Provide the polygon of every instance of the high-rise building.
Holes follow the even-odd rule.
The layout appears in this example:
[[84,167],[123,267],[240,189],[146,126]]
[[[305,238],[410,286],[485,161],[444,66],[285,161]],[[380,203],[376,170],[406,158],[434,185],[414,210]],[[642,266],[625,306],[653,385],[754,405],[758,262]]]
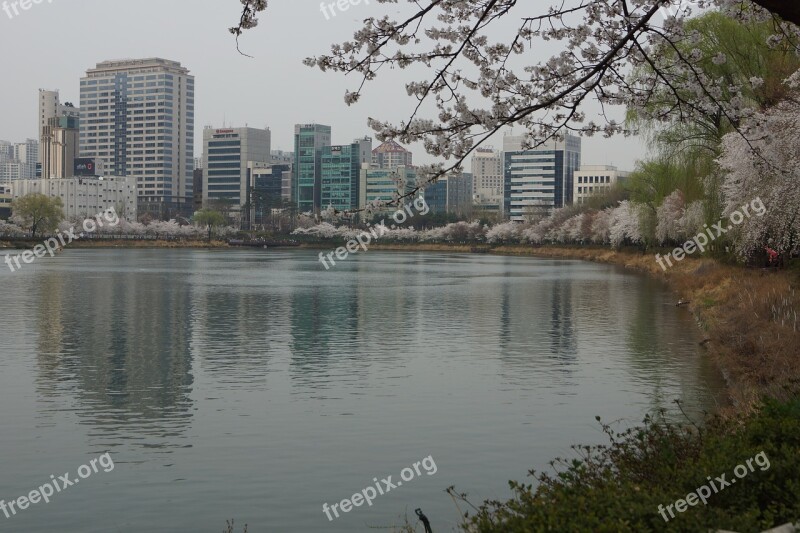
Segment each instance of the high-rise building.
[[615,166],[601,166],[583,165],[574,174],[574,183],[573,204],[578,205],[584,203],[589,197],[608,190],[618,183],[627,179],[630,173],[618,170]]
[[424,196],[426,201],[432,213],[452,213],[464,218],[472,213],[472,176],[469,172],[456,175],[443,176],[434,183],[427,185],[424,190]]
[[447,212],[448,196],[448,180],[446,176],[440,178],[434,183],[428,184],[424,190],[424,198],[432,214],[443,214]]
[[[391,169],[369,168],[365,165],[361,170],[360,174],[359,197],[359,208],[364,208],[376,201],[389,202],[395,200],[395,195],[403,196],[413,190],[417,183],[415,168],[402,166]],[[391,210],[398,209],[394,206]]]
[[10,162],[19,164],[15,167],[17,176],[11,179],[32,179],[36,178],[36,171],[39,160],[39,142],[34,139],[28,139],[24,142],[14,144],[13,149],[13,156]]
[[534,149],[524,149],[524,136],[505,136],[504,141],[504,195],[505,213],[513,221],[525,221],[533,216],[539,216],[572,203],[574,172],[579,168],[581,161],[581,138],[567,134],[564,141],[550,141]]
[[13,160],[14,158],[14,144],[8,141],[0,140],[0,163]]
[[299,212],[316,212],[320,210],[321,202],[321,160],[322,148],[331,145],[331,126],[316,124],[307,124],[303,125],[297,124],[295,128],[295,145],[294,180],[295,198]]
[[254,225],[264,225],[274,211],[283,209],[286,205],[283,196],[283,186],[286,178],[291,176],[291,164],[280,164],[260,165],[250,167],[250,178],[252,187],[251,194],[251,208],[250,219]]
[[22,179],[27,179],[30,175],[29,166],[13,159],[11,159],[0,163],[0,184],[11,184],[11,182]]
[[447,197],[447,212],[455,214],[463,217],[471,215],[473,183],[473,175],[470,173],[462,173],[458,175],[449,176],[447,182],[448,186]]
[[271,133],[269,129],[260,129],[245,127],[220,129],[205,128],[203,132],[203,142],[204,150],[202,167],[204,172],[203,202],[206,206],[208,201],[228,201],[237,207],[247,205],[252,185],[248,168],[253,168],[256,162],[265,167],[269,165],[271,155]]
[[475,203],[481,205],[493,205],[498,206],[503,203],[504,187],[503,156],[501,152],[490,148],[478,148],[472,157],[471,166],[473,181],[473,188],[472,193]]
[[352,210],[358,208],[360,196],[361,169],[365,166],[369,167],[372,150],[370,137],[363,139],[356,139],[351,145],[342,145],[326,146],[322,148],[321,165],[321,208],[324,209],[330,206],[340,211]]
[[[39,141],[41,147],[46,143],[45,130],[50,124],[50,120],[54,118],[69,117],[79,119],[80,110],[71,103],[67,102],[61,105],[58,89],[54,91],[39,89],[38,115],[37,119],[38,123]],[[42,173],[47,174],[45,167],[45,161],[48,155],[43,148],[39,154],[39,161],[42,165]],[[50,176],[44,175],[45,179]]]
[[88,70],[85,77],[81,79],[81,114],[80,147],[81,157],[102,160],[106,169],[115,176],[135,176],[138,185],[139,209],[162,217],[191,212],[194,162],[194,77],[178,62],[157,58],[131,60],[105,61]]
[[393,140],[390,140],[383,143],[372,151],[372,163],[376,168],[391,169],[402,166],[409,167],[413,167],[413,158],[412,153]]
[[368,136],[364,136],[366,137],[355,139],[352,143],[359,146],[359,161],[362,166],[365,164],[371,167],[372,163],[373,157],[372,151],[373,139]]
[[40,148],[40,158],[42,165],[41,178],[68,178],[73,176],[75,159],[79,157],[79,118],[72,116],[51,117],[42,133]]
[[295,156],[293,152],[288,152],[281,150],[271,150],[271,164],[279,164],[292,165],[294,162]]

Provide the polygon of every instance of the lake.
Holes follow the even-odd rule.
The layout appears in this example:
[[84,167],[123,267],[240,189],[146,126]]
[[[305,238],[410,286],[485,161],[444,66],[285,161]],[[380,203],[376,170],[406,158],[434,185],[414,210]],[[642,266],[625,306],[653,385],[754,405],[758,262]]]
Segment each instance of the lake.
[[[691,315],[660,282],[612,266],[573,261],[479,255],[373,252],[352,257],[326,272],[311,250],[263,250],[69,249],[54,258],[43,258],[15,273],[0,265],[0,297],[4,312],[0,327],[0,498],[11,501],[64,474],[78,480],[79,468],[108,451],[115,468],[101,469],[51,497],[1,519],[2,530],[67,533],[173,531],[219,533],[229,517],[249,526],[249,533],[370,531],[369,526],[395,526],[421,506],[437,533],[454,530],[460,513],[444,490],[452,485],[475,501],[509,497],[508,479],[525,480],[528,469],[543,469],[554,456],[573,456],[569,445],[604,442],[597,415],[623,429],[663,406],[673,412],[677,398],[692,417],[712,408],[724,386],[698,343],[701,338]],[[391,475],[396,488],[330,521],[323,510]],[[419,475],[396,485],[416,462]]]

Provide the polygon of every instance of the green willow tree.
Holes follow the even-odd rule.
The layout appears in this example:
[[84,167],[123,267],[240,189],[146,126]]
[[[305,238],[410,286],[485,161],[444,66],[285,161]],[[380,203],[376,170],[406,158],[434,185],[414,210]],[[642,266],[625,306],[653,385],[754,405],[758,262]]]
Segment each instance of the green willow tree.
[[34,240],[38,234],[49,232],[55,230],[60,222],[64,219],[63,204],[60,198],[51,198],[42,194],[36,193],[19,198],[12,203],[12,219],[22,227],[30,229]]
[[[662,46],[657,53],[658,60],[652,65],[645,65],[635,71],[632,77],[632,84],[642,84],[653,78],[653,71],[693,54],[700,58],[693,66],[708,79],[723,80],[713,98],[721,104],[734,104],[737,108],[745,110],[744,117],[777,104],[787,97],[788,89],[784,81],[800,68],[800,62],[795,47],[786,42],[769,45],[770,37],[776,31],[770,22],[742,22],[718,12],[711,12],[684,22],[689,38],[672,47]],[[644,134],[652,150],[699,172],[710,173],[713,161],[719,156],[722,137],[740,128],[742,116],[732,117],[724,112],[724,105],[702,107],[696,110],[690,120],[678,113],[672,113],[673,90],[665,85],[654,90],[645,107],[628,109],[628,126]],[[680,96],[688,101],[693,96],[683,89]]]
[[225,217],[218,211],[206,208],[200,210],[195,213],[192,220],[196,224],[202,226],[207,226],[208,232],[208,241],[212,241],[213,231],[215,227],[220,227],[225,225]]
[[[723,206],[720,200],[720,179],[716,162],[722,152],[722,139],[729,133],[740,131],[743,120],[784,100],[788,95],[786,79],[800,68],[800,62],[794,44],[769,39],[776,32],[772,22],[740,21],[719,12],[710,12],[684,22],[687,38],[675,45],[661,46],[653,64],[640,66],[631,76],[631,85],[648,83],[659,69],[679,61],[681,57],[698,57],[693,67],[704,79],[720,80],[712,97],[719,105],[697,106],[689,117],[683,115],[674,105],[674,88],[666,84],[653,90],[646,106],[629,108],[627,120],[628,127],[643,134],[654,157],[638,165],[629,182],[630,199],[647,208],[640,211],[645,241],[655,241],[655,212],[666,197],[676,190],[680,190],[687,203],[702,199],[707,223],[711,224],[721,217]],[[687,89],[678,90],[681,99],[689,100],[694,97]],[[734,117],[724,110],[732,107],[741,111]]]

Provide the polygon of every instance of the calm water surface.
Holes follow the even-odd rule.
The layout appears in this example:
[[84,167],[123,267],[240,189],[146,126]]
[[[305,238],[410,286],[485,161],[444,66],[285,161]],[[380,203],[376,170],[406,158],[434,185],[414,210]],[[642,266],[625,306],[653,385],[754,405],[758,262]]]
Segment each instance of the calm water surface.
[[[713,406],[721,381],[700,352],[693,319],[658,282],[611,267],[581,262],[486,256],[371,252],[324,271],[315,251],[77,250],[39,261],[16,274],[0,268],[0,406],[0,499],[12,500],[81,465],[108,450],[116,469],[98,473],[9,519],[0,514],[0,531],[87,533],[166,531],[219,533],[228,517],[250,525],[250,533],[370,531],[369,526],[398,525],[400,516],[422,506],[437,532],[453,531],[459,513],[444,490],[452,484],[475,500],[508,497],[507,479],[522,479],[530,468],[542,469],[552,457],[570,453],[569,445],[603,441],[595,416],[624,425],[639,422],[644,415],[679,398],[693,414]],[[321,504],[338,502],[380,479],[432,455],[437,473],[420,477],[329,523]]]

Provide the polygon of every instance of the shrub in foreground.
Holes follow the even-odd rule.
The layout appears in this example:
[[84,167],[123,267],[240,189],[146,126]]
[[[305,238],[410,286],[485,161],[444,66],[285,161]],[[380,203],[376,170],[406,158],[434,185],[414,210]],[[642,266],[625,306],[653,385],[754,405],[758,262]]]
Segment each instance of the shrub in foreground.
[[[530,474],[536,479],[536,485],[511,482],[514,497],[506,502],[492,501],[484,503],[475,514],[467,515],[463,527],[466,531],[485,533],[524,533],[542,531],[594,531],[598,532],[649,531],[715,531],[719,529],[741,532],[760,531],[800,519],[800,399],[785,403],[767,402],[760,411],[743,421],[727,421],[712,417],[702,428],[695,426],[683,427],[648,417],[642,427],[616,433],[604,425],[611,444],[597,447],[574,447],[581,458],[571,461],[553,460],[558,474]],[[659,505],[667,507],[722,475],[735,482],[708,497],[706,506],[700,501],[667,521],[659,513]],[[767,468],[757,465],[739,480],[734,473],[735,467],[760,454],[768,459]]]

